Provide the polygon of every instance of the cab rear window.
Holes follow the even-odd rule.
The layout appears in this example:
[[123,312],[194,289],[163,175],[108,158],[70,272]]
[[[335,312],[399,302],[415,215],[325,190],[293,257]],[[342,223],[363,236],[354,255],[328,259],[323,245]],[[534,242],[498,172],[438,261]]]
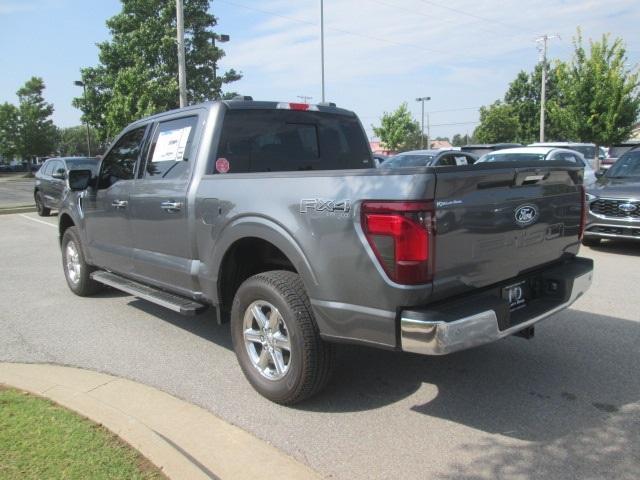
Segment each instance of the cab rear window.
[[215,160],[212,164],[212,173],[280,172],[287,171],[372,168],[373,164],[366,137],[357,119],[350,116],[320,112],[281,110],[243,110],[228,110],[225,115],[221,137]]

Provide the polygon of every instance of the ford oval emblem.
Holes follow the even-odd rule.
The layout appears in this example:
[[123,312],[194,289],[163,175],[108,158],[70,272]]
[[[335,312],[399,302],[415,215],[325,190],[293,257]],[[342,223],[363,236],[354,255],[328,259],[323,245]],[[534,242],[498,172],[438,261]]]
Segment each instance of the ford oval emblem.
[[629,203],[623,203],[619,205],[618,206],[619,209],[624,212],[629,213],[636,211],[638,207],[636,205]]
[[516,208],[515,213],[515,220],[518,225],[523,226],[527,226],[532,224],[536,222],[538,218],[538,210],[536,206],[532,205],[523,205]]

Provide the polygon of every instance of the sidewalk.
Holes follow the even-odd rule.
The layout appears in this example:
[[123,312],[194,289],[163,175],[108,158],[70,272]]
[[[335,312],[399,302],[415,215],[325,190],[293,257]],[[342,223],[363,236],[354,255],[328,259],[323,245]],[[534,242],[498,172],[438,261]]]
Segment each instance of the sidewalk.
[[41,364],[24,364],[0,363],[0,383],[45,397],[106,427],[134,447],[172,479],[232,479],[245,478],[316,479],[321,478],[309,468],[264,442],[202,409],[148,386],[105,374],[75,368]]

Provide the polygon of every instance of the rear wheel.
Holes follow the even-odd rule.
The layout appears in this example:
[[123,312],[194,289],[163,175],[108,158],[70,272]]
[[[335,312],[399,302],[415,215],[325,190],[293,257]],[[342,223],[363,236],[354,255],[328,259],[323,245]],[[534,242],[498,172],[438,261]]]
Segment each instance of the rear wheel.
[[78,233],[76,227],[69,227],[64,233],[61,245],[63,267],[68,286],[76,295],[83,296],[88,296],[98,292],[102,289],[102,285],[90,278],[90,275],[95,269],[86,263],[81,246],[80,238]]
[[319,392],[328,383],[334,362],[334,350],[332,345],[325,342],[320,338],[307,295],[300,277],[296,273],[285,271],[272,271],[253,276],[242,284],[235,295],[231,315],[231,326],[234,349],[240,365],[247,379],[260,394],[273,401],[282,404],[294,404],[304,400]]
[[35,194],[35,202],[38,216],[44,216],[42,217],[49,216],[50,214],[50,209],[46,207],[44,202],[44,198],[41,192],[38,190]]
[[600,245],[602,239],[598,238],[586,237],[583,237],[582,242],[583,245],[587,246],[592,247]]

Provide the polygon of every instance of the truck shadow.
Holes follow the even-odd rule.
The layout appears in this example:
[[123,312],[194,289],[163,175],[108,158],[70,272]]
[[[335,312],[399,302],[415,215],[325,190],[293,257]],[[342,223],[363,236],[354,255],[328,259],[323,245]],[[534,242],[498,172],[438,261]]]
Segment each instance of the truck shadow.
[[640,256],[640,242],[629,240],[605,240],[596,246],[588,247],[599,252],[635,256]]
[[[450,421],[488,433],[521,440],[546,442],[602,427],[610,417],[621,415],[640,400],[640,376],[636,373],[640,360],[640,322],[627,320],[570,309],[539,327],[533,340],[510,338],[482,347],[442,357],[429,357],[354,346],[338,345],[337,367],[332,381],[321,394],[293,408],[303,411],[326,413],[347,413],[368,411],[390,406]],[[140,300],[132,300],[131,305],[227,349],[233,349],[228,324],[218,326],[212,309],[195,317],[184,317]],[[638,429],[638,415],[636,411],[635,422]]]
[[[298,407],[302,410],[329,412],[354,412],[383,407],[410,395],[416,399],[408,408],[414,412],[447,420],[489,433],[532,441],[555,439],[576,431],[592,427],[640,399],[640,375],[636,374],[640,361],[640,323],[570,309],[556,320],[539,326],[536,339],[529,341],[518,338],[509,338],[487,346],[443,357],[427,357],[352,347],[341,350],[336,374],[329,388],[318,397]],[[435,397],[417,391],[423,384],[437,390]]]

